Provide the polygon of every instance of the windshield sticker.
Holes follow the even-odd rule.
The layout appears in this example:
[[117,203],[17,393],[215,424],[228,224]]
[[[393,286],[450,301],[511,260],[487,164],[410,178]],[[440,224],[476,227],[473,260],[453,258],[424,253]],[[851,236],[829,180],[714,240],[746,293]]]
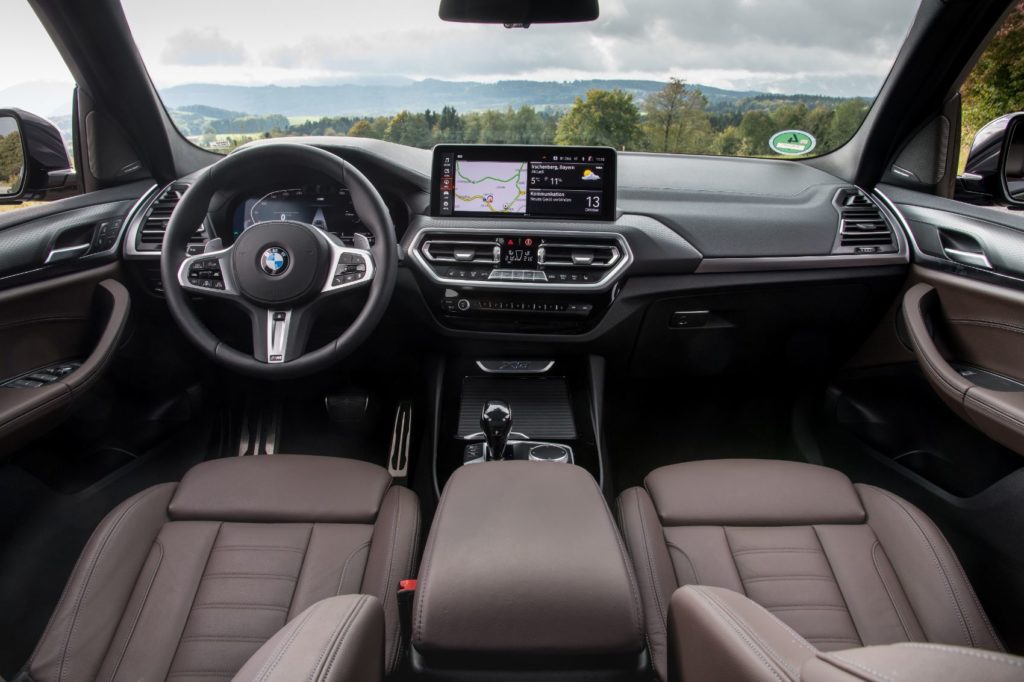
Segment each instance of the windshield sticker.
[[787,130],[774,134],[768,142],[769,146],[775,153],[783,155],[799,155],[811,152],[816,146],[816,139],[810,134],[806,132],[798,130]]

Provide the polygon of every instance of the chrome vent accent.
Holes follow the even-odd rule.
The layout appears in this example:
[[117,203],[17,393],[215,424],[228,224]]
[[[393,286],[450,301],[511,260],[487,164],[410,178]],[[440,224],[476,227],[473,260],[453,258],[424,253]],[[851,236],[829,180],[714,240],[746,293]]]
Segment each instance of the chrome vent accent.
[[[136,249],[141,252],[160,252],[168,223],[175,208],[187,189],[188,185],[174,184],[164,189],[147,209],[137,236]],[[202,225],[189,240],[189,245],[202,245],[206,240]]]
[[538,261],[541,265],[549,267],[570,267],[611,268],[618,262],[622,255],[617,245],[613,244],[585,241],[581,242],[545,243],[538,250]]
[[421,248],[422,253],[428,261],[438,263],[497,263],[500,256],[500,249],[494,239],[431,239],[424,242]]
[[836,197],[835,204],[840,217],[838,242],[833,252],[840,253],[866,254],[892,252],[897,250],[891,225],[879,207],[864,193],[860,189],[840,190]]

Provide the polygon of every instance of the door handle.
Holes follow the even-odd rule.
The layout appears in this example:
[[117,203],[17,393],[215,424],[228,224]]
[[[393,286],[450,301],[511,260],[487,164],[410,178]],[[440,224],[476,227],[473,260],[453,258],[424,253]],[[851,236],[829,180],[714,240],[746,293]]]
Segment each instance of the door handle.
[[51,249],[43,264],[50,264],[58,262],[77,258],[83,256],[90,248],[90,243],[86,243],[68,247],[58,248]]
[[990,270],[994,268],[984,252],[977,252],[943,247],[944,254],[951,260],[959,263]]

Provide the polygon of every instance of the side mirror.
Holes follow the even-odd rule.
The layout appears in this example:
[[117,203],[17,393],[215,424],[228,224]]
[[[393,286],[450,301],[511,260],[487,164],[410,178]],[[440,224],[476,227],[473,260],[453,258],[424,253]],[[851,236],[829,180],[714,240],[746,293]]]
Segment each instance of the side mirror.
[[974,203],[995,203],[1010,206],[1024,206],[1024,112],[1006,115],[989,122],[978,131],[972,144],[965,167],[964,173],[957,178],[957,198]]
[[19,109],[0,109],[0,203],[12,203],[21,201],[43,199],[48,191],[66,191],[76,188],[77,180],[64,141],[58,129],[46,119]]

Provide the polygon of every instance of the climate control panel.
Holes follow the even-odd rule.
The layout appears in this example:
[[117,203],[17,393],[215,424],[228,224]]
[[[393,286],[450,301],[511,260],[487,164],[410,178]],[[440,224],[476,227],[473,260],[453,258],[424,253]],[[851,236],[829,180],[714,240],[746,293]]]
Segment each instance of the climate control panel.
[[480,288],[518,288],[526,290],[603,290],[611,287],[621,276],[632,261],[632,254],[626,241],[621,235],[610,233],[576,233],[511,230],[502,232],[490,231],[423,230],[415,235],[408,251],[421,271],[438,284]]

